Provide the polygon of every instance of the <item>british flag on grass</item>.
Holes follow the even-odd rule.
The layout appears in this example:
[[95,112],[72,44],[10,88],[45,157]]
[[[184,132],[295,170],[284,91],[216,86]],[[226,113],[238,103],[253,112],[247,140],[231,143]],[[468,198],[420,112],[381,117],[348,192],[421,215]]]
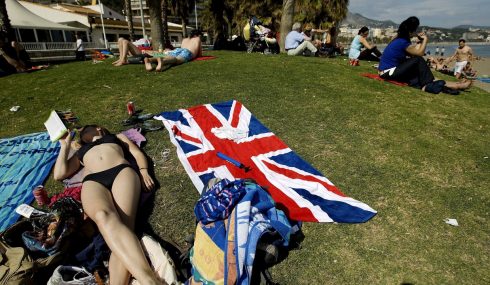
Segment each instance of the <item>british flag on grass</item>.
[[226,178],[232,180],[240,178],[252,178],[269,192],[279,208],[285,211],[289,218],[299,221],[355,223],[366,222],[376,214],[375,210],[361,202],[346,196],[324,176],[294,152],[281,140],[269,130],[237,100],[213,104],[207,104],[171,112],[164,112],[155,118],[162,121],[169,133],[172,142],[177,148],[178,157],[199,193],[211,178]]

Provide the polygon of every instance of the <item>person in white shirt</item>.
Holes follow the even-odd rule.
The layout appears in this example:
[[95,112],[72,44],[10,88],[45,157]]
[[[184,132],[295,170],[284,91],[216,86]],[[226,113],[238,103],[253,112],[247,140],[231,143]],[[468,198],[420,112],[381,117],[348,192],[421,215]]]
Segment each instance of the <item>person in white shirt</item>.
[[75,53],[76,57],[76,60],[84,61],[85,59],[85,51],[82,37],[81,36],[78,32],[76,35],[76,49]]

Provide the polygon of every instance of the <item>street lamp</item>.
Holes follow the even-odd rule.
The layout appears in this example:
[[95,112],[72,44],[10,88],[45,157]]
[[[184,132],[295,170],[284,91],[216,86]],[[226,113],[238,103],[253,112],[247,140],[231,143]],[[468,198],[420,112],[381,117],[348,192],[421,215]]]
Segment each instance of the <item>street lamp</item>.
[[[140,4],[140,8],[141,20],[142,28],[143,38],[146,39],[147,39],[147,37],[145,27],[144,15],[143,4],[142,0],[139,0]],[[145,2],[146,4],[146,1]]]
[[104,43],[106,49],[108,48],[108,44],[106,36],[105,28],[103,18],[103,7],[101,1],[102,0],[99,0],[100,14],[101,22],[103,31]]
[[197,14],[197,0],[195,0],[195,20],[196,30],[198,29],[198,25]]

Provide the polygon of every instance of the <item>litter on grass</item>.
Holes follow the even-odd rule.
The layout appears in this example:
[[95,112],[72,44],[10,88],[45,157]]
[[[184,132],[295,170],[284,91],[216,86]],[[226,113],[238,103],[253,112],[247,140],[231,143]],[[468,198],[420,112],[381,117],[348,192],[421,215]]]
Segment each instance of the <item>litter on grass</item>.
[[444,220],[447,224],[454,226],[459,226],[459,225],[456,219],[448,218]]
[[10,111],[13,112],[17,112],[20,108],[20,106],[14,106],[10,108]]

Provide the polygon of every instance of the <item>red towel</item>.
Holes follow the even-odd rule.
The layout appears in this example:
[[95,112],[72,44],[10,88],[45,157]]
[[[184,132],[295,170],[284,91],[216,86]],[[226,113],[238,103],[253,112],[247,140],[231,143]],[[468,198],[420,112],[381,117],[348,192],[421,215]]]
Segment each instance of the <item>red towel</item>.
[[200,56],[202,57],[195,58],[194,61],[210,60],[217,58],[214,56]]
[[361,76],[377,80],[381,81],[385,81],[399,86],[406,86],[409,84],[405,83],[391,80],[387,80],[382,78],[377,74],[365,73],[364,72]]

